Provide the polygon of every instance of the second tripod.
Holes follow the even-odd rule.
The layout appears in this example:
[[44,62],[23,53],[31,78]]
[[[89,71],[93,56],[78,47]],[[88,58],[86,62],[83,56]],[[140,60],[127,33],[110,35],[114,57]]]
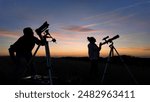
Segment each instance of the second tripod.
[[108,68],[109,63],[110,65],[111,57],[115,56],[114,55],[114,53],[115,51],[117,55],[123,64],[130,76],[136,85],[137,83],[137,82],[135,78],[131,72],[129,68],[126,63],[125,63],[123,59],[120,55],[119,53],[114,46],[114,44],[112,40],[117,39],[115,38],[119,38],[119,35],[116,36],[108,40],[105,40],[109,37],[106,37],[106,39],[103,39],[106,41],[102,44],[105,44],[109,42],[110,43],[109,47],[110,49],[109,56],[108,56],[106,64],[104,70],[101,81],[101,84],[103,84],[105,78],[106,72]]

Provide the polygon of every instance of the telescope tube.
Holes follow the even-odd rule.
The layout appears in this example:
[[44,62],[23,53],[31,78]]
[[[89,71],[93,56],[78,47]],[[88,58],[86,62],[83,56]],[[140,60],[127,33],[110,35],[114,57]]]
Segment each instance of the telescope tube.
[[110,43],[114,40],[120,37],[118,36],[120,35],[118,35],[114,36],[114,37],[109,39],[102,43],[102,45],[107,44],[105,43]]

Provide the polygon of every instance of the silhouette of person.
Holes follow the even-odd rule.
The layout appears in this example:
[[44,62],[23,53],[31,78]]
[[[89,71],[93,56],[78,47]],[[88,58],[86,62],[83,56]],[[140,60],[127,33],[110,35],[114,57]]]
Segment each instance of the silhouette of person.
[[99,47],[95,44],[96,40],[94,37],[87,37],[88,42],[89,40],[88,49],[88,53],[91,64],[90,71],[90,81],[94,84],[98,83],[99,78],[98,74],[99,76],[98,71],[99,73],[98,66],[99,52],[100,52],[102,44],[100,42]]
[[[42,44],[40,40],[34,36],[33,30],[29,27],[27,27],[23,29],[23,31],[24,35],[19,38],[14,44],[10,46],[9,51],[10,56],[13,61],[16,65],[16,68],[14,73],[15,75],[16,80],[20,80],[20,79],[25,73],[26,68],[27,70],[27,66],[32,56],[32,49],[34,48],[35,44]],[[34,76],[36,74],[35,69],[33,66],[32,62],[29,66],[29,67],[31,71],[32,76]]]

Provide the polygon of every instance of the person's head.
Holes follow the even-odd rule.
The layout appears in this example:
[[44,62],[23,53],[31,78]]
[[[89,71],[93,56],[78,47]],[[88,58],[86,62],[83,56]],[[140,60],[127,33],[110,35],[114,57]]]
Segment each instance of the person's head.
[[29,37],[34,35],[33,30],[29,27],[27,27],[23,29],[24,36],[28,36]]
[[91,43],[95,43],[96,41],[97,40],[93,37],[87,37],[87,40]]

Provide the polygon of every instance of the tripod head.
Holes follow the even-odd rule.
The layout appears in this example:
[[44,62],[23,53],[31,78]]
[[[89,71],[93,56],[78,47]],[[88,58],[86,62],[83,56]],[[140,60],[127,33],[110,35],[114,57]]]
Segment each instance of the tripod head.
[[[117,35],[111,38],[109,38],[109,36],[105,37],[102,40],[105,40],[105,42],[102,43],[103,46],[104,44],[113,43],[113,40],[115,40],[115,39],[119,38],[119,35]],[[109,39],[108,38],[109,38]],[[108,39],[108,40],[107,39]]]
[[102,39],[103,40],[108,43],[107,40],[109,37],[110,36],[107,36]]
[[44,37],[47,38],[52,38],[51,42],[52,40],[52,42],[56,42],[56,39],[51,36],[49,32],[49,30],[48,28],[45,32],[45,33]]
[[51,36],[49,32],[49,28],[48,30],[49,24],[47,22],[47,21],[43,23],[44,24],[39,27],[39,29],[38,27],[35,31],[40,38],[42,40],[46,40],[46,38],[51,38],[52,40],[50,41],[55,42],[56,42],[56,39]]

